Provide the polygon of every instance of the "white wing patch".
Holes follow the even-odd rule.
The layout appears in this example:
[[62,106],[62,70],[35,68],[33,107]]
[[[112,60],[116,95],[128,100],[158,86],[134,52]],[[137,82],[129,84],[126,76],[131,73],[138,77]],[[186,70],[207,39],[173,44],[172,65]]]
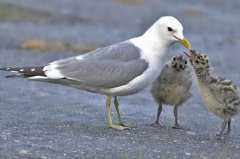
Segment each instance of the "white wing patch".
[[43,72],[44,71],[46,76],[51,79],[60,79],[65,77],[61,74],[61,73],[59,69],[57,68],[58,66],[59,65],[55,62],[53,62],[43,68]]
[[48,77],[40,76],[31,76],[33,77],[28,77],[28,79],[33,80],[47,79],[48,79]]
[[[43,72],[44,71],[46,76],[48,77],[46,78],[53,79],[59,79],[64,78],[64,76],[60,71],[58,68],[59,67],[59,63],[58,62],[60,61],[55,61],[51,63],[43,68]],[[78,55],[80,56],[76,56],[75,59],[79,60],[83,60],[84,59],[86,55]]]
[[81,55],[74,57],[78,60],[82,60],[88,55],[86,54],[85,55]]

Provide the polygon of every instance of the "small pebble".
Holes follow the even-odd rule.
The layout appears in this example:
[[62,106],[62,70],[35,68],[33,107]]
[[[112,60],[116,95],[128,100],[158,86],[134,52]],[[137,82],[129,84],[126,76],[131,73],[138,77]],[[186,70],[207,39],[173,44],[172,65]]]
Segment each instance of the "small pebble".
[[30,153],[30,152],[24,149],[18,151],[19,155],[26,155]]
[[42,156],[39,158],[44,159],[48,159],[47,156]]
[[191,131],[190,131],[185,132],[189,135],[194,135],[192,136],[196,135],[196,133]]
[[191,153],[187,152],[184,153],[188,156],[191,156]]

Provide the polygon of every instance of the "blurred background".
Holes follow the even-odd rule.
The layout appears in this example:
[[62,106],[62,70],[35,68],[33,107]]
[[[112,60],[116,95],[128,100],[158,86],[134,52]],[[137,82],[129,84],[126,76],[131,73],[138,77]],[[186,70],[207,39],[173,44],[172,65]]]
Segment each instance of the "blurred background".
[[[221,121],[207,111],[198,95],[197,88],[193,87],[193,97],[180,112],[180,122],[190,130],[188,131],[177,131],[170,128],[173,121],[171,109],[164,110],[162,122],[165,127],[161,129],[152,128],[147,125],[154,120],[156,109],[155,105],[147,90],[136,95],[122,98],[121,102],[122,114],[125,120],[136,124],[137,128],[130,131],[120,132],[110,130],[105,127],[104,100],[103,96],[93,94],[61,86],[35,82],[31,82],[21,79],[4,79],[5,73],[1,72],[0,81],[0,158],[29,158],[33,159],[60,158],[163,158],[195,158],[199,159],[216,158],[239,158],[240,142],[240,135],[239,116],[233,124],[233,134],[231,138],[223,143],[215,141],[212,137],[217,130]],[[240,72],[239,68],[240,52],[240,34],[239,30],[240,22],[240,0],[183,0],[100,0],[0,0],[0,66],[13,66],[42,65],[54,60],[83,53],[140,35],[148,29],[160,16],[171,15],[176,17],[183,23],[185,36],[192,44],[194,48],[209,54],[210,60],[216,71],[240,85]],[[166,60],[175,54],[181,52],[181,48],[175,45],[170,50]]]
[[[236,0],[227,1],[221,0],[204,0],[200,1],[190,0],[183,1],[173,0],[168,1],[154,0],[101,0],[101,3],[97,0],[43,0],[39,1],[33,0],[0,0],[0,37],[2,38],[0,48],[17,49],[26,52],[30,52],[34,49],[43,52],[82,53],[136,36],[141,35],[153,23],[161,16],[166,15],[171,15],[177,17],[183,23],[185,31],[185,35],[192,43],[195,48],[208,52],[213,58],[213,62],[225,64],[233,70],[235,68],[233,63],[238,60],[236,57],[232,58],[232,54],[236,54],[240,42],[239,27],[240,23],[238,19],[240,2]],[[223,61],[234,60],[236,61],[227,64]],[[230,53],[225,55],[226,51]]]

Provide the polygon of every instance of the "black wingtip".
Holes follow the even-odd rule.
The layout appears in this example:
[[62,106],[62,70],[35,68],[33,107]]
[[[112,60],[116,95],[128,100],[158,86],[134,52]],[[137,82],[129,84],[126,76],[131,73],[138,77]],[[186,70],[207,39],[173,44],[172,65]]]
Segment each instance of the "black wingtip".
[[23,77],[23,75],[17,74],[11,74],[13,75],[8,75],[4,77],[6,78],[10,78]]
[[7,71],[11,68],[7,67],[1,67],[0,70],[3,71]]
[[16,67],[1,67],[0,70],[3,71],[18,71],[20,69]]
[[4,67],[0,68],[1,71],[7,71],[15,73],[12,75],[7,75],[6,78],[21,77],[25,77],[40,76],[45,76],[45,74],[43,70],[43,67]]

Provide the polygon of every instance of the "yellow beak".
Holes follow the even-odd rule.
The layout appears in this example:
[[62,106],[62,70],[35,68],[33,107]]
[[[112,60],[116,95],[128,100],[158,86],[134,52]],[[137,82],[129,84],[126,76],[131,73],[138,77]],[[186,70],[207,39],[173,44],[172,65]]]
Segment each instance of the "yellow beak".
[[187,39],[181,39],[174,35],[174,39],[175,37],[179,42],[181,44],[186,48],[189,49],[193,48],[192,47],[190,43]]

